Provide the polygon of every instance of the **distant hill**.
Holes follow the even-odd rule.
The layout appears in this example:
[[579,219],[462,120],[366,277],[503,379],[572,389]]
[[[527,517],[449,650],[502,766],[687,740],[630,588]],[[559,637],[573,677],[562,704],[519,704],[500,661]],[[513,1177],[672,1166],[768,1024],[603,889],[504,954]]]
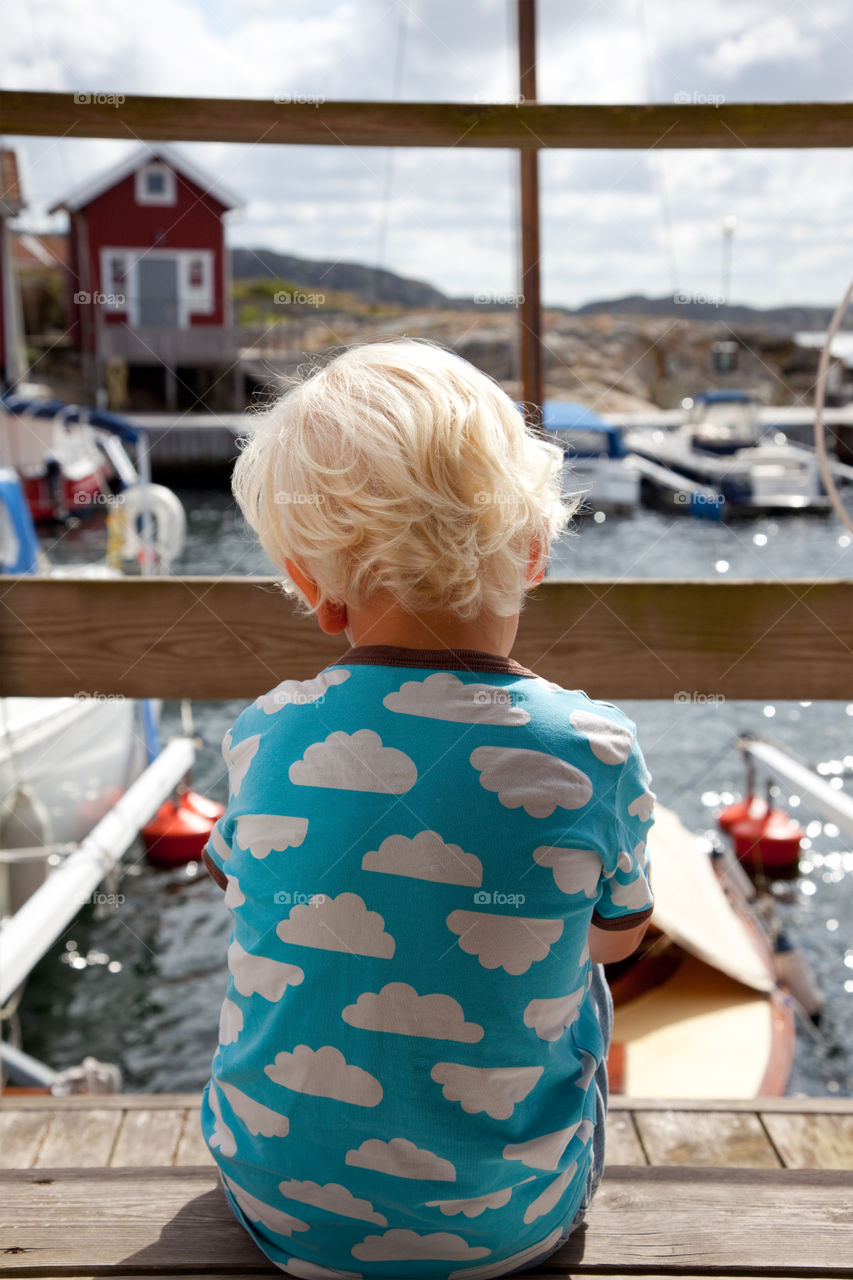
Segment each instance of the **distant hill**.
[[415,308],[438,308],[452,305],[451,300],[437,288],[422,282],[404,278],[391,271],[354,263],[312,260],[262,249],[257,250],[234,248],[231,252],[232,273],[235,280],[262,279],[279,279],[293,282],[316,291],[342,292],[357,295],[362,301],[392,304]]
[[[428,283],[403,277],[391,271],[355,263],[314,260],[263,249],[234,248],[230,251],[234,280],[275,279],[291,281],[312,290],[353,294],[364,302],[376,302],[420,309],[469,309],[476,305],[488,310],[504,311],[513,309],[509,303],[484,303],[483,297],[451,297]],[[755,325],[786,332],[827,329],[834,308],[793,304],[788,306],[764,309],[738,304],[721,308],[712,301],[702,301],[702,295],[684,293],[676,302],[671,294],[656,298],[634,295],[588,303],[576,309],[558,307],[549,309],[580,316],[600,314],[643,316],[662,316],[712,322],[724,319],[730,325]]]

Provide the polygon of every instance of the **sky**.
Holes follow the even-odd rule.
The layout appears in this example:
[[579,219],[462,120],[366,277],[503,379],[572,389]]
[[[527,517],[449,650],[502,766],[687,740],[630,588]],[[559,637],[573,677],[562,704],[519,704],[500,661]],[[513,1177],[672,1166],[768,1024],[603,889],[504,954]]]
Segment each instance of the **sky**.
[[[285,96],[345,100],[511,101],[516,97],[515,0],[112,0],[1,0],[0,85],[5,88],[246,98]],[[710,151],[551,151],[540,153],[542,287],[545,304],[570,306],[636,293],[713,299],[721,297],[723,218],[733,218],[731,300],[763,307],[798,302],[836,306],[853,272],[853,176],[847,151],[744,149]],[[179,143],[176,149],[237,194],[244,203],[227,218],[229,243],[328,260],[376,264],[435,285],[451,295],[507,297],[518,292],[517,153],[505,150],[313,147]],[[537,93],[541,101],[572,103],[708,101],[841,101],[853,98],[853,7],[848,0],[538,0]],[[48,207],[139,145],[130,140],[4,138],[18,153],[29,210],[19,224],[35,230],[63,230],[64,219],[47,216]]]

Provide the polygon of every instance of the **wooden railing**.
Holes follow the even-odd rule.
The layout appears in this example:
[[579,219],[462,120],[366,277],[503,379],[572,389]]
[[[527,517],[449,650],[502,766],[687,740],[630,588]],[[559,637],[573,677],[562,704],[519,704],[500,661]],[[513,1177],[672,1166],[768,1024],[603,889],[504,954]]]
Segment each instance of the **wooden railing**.
[[[528,598],[512,655],[542,676],[604,699],[853,699],[853,591],[849,582],[778,582],[600,581],[581,583],[548,580]],[[301,616],[271,578],[39,579],[23,576],[0,579],[0,695],[71,695],[82,693],[173,698],[252,699],[286,678],[309,678],[343,653],[347,641],[322,636],[313,619]]]

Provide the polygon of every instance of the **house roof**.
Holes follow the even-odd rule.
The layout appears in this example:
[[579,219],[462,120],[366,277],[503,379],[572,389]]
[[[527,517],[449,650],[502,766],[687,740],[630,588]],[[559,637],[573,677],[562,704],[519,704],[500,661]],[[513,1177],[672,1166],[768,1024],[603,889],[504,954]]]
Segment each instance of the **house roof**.
[[16,154],[14,150],[3,148],[0,152],[0,212],[13,217],[26,205],[21,190]]
[[40,234],[21,231],[14,234],[12,241],[14,258],[19,271],[62,270],[67,266],[69,258],[68,236],[61,234]]
[[93,200],[134,173],[144,165],[156,159],[163,161],[221,203],[227,209],[234,209],[241,205],[239,198],[221,183],[186,160],[170,146],[159,143],[152,146],[145,144],[137,148],[119,164],[82,184],[49,209],[51,214],[61,210],[74,212],[85,207]]

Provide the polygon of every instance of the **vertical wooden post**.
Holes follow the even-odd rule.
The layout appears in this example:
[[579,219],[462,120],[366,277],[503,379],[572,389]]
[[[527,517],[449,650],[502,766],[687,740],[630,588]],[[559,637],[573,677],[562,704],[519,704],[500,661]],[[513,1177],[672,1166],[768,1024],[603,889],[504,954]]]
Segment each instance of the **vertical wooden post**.
[[[538,181],[538,150],[520,150],[521,255],[519,325],[522,394],[528,420],[535,427],[540,427],[543,396],[542,347],[541,337],[542,323],[539,262],[540,256]],[[522,100],[529,103],[536,99],[535,0],[518,0],[519,87]]]

